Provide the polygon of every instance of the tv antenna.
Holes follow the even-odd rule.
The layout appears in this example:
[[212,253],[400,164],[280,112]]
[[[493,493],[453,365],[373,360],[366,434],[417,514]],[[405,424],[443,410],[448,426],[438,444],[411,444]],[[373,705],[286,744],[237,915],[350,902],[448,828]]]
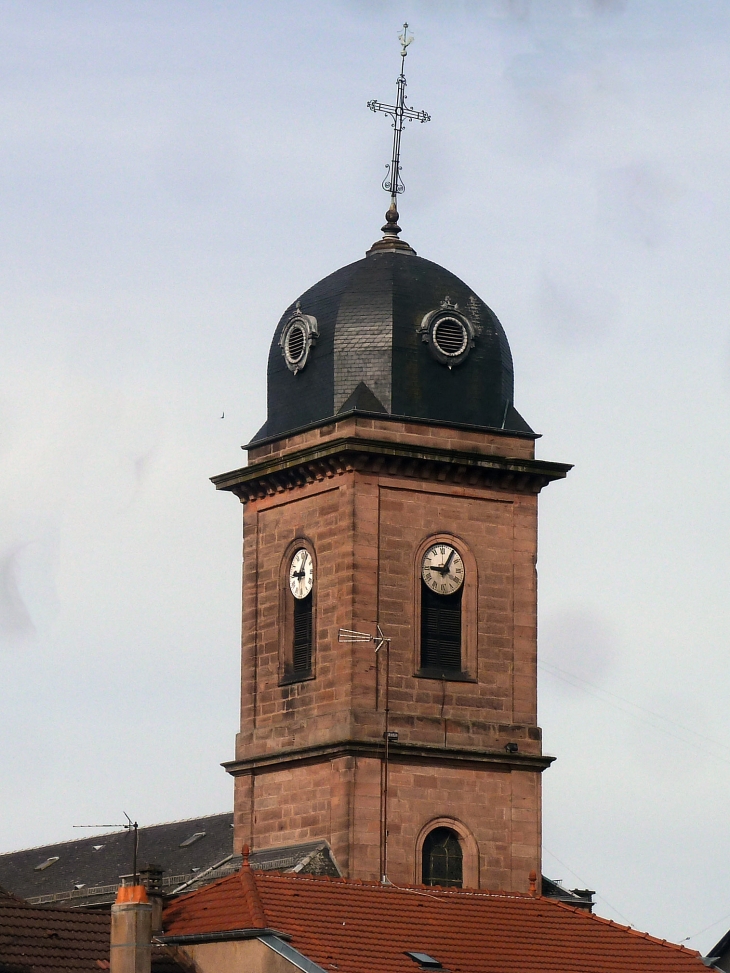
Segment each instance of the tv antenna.
[[388,858],[387,854],[388,838],[388,796],[389,774],[389,747],[391,742],[397,741],[399,734],[389,729],[389,687],[390,653],[391,639],[384,636],[381,627],[376,624],[377,633],[373,634],[345,629],[339,629],[338,636],[338,642],[370,642],[375,644],[375,655],[385,646],[385,672],[384,741],[383,772],[381,780],[381,884],[390,884],[387,875]]
[[405,185],[401,176],[400,149],[404,120],[417,120],[423,123],[430,121],[430,115],[424,111],[417,111],[407,106],[405,89],[407,84],[404,71],[405,58],[408,52],[408,48],[414,38],[412,34],[408,35],[408,24],[404,22],[402,34],[398,34],[401,45],[401,70],[396,82],[397,88],[395,105],[385,104],[373,99],[366,106],[374,112],[382,112],[392,118],[393,138],[391,163],[386,165],[387,173],[382,183],[383,189],[391,194],[390,206],[386,215],[386,225],[383,229],[386,238],[396,242],[400,228],[398,224],[397,196],[405,191]]
[[98,829],[121,828],[128,831],[132,840],[132,867],[133,885],[138,885],[138,822],[132,820],[126,812],[123,813],[128,822],[121,824],[117,823],[109,824],[77,825],[73,825],[74,828],[89,828]]

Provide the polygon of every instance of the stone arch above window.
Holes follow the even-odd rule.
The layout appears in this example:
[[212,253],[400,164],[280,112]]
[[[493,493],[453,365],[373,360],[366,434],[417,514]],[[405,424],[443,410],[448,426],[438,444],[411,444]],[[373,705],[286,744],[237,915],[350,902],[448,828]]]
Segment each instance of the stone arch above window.
[[[454,887],[479,888],[479,848],[470,830],[461,822],[451,817],[441,817],[429,821],[422,829],[416,841],[415,856],[414,881],[418,884],[444,885]],[[434,873],[434,865],[447,873],[443,876]],[[456,865],[460,866],[460,876],[456,871]],[[451,875],[447,874],[450,867],[452,870]]]

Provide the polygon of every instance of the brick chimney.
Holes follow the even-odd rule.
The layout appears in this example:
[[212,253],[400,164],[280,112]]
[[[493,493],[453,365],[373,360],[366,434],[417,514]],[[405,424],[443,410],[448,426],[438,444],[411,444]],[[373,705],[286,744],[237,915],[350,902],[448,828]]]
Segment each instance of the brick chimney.
[[152,908],[143,885],[121,885],[111,911],[111,936],[110,973],[150,973],[151,969]]

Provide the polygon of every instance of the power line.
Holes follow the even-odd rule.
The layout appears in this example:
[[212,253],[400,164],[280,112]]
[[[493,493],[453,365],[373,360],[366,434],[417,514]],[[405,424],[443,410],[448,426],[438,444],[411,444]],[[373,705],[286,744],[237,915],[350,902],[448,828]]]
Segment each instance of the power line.
[[[573,875],[582,884],[587,888],[588,886],[585,880],[574,871],[553,853],[543,845],[543,851],[547,852],[554,859],[564,868]],[[629,927],[634,928],[634,924],[625,916],[611,903],[602,895],[597,892],[593,893],[600,899],[613,911],[624,920]]]
[[730,918],[730,913],[729,913],[697,932],[679,941],[682,942],[686,942],[698,936],[712,928],[721,922]]
[[555,670],[555,674],[561,673],[585,684],[604,694],[608,695],[640,710],[648,715],[655,717],[675,726],[692,735],[730,751],[730,746],[724,744],[679,723],[661,714],[651,710],[615,693],[597,686],[577,674],[561,668],[553,663],[542,660],[538,665],[547,671]]
[[684,726],[668,718],[655,713],[616,694],[597,687],[573,673],[548,663],[540,663],[538,667],[550,675],[561,680],[629,716],[639,722],[677,740],[687,746],[726,764],[730,764],[730,760],[718,754],[712,752],[656,723],[604,697],[610,696],[639,711],[649,717],[659,719],[684,732],[692,735],[705,742],[730,752],[730,747]]

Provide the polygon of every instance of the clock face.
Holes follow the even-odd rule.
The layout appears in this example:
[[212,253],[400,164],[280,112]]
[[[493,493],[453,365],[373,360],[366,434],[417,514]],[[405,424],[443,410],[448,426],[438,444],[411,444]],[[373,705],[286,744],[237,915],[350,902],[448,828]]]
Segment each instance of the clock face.
[[293,556],[289,571],[289,583],[291,591],[295,598],[302,599],[309,595],[313,586],[313,560],[311,554],[305,549],[298,549]]
[[445,543],[439,543],[428,548],[423,557],[421,571],[423,580],[428,587],[437,594],[446,595],[452,594],[459,590],[464,581],[464,567],[462,558],[453,546]]

